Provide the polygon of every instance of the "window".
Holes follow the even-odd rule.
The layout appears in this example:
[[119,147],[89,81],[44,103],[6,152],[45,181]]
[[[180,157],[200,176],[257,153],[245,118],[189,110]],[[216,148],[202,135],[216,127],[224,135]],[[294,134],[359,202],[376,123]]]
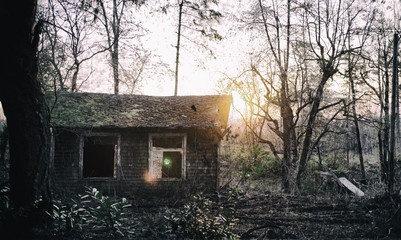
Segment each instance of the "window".
[[81,176],[84,178],[96,178],[100,177],[107,178],[116,178],[116,170],[117,162],[119,155],[119,136],[115,135],[90,135],[88,136],[83,136],[81,139],[81,160],[80,164],[81,170]]
[[150,150],[149,159],[149,170],[151,178],[154,179],[164,180],[185,179],[185,156],[186,138],[185,134],[151,134],[149,137],[149,146]]

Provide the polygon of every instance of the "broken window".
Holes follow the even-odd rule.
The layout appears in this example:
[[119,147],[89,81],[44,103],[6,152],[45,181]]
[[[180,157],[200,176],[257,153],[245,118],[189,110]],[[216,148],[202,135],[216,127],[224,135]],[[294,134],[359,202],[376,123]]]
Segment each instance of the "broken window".
[[186,138],[184,134],[151,134],[150,137],[150,176],[154,179],[181,179],[185,178],[185,150]]
[[87,178],[97,177],[101,177],[114,178],[116,175],[117,153],[118,147],[118,136],[84,136],[82,143],[82,177]]

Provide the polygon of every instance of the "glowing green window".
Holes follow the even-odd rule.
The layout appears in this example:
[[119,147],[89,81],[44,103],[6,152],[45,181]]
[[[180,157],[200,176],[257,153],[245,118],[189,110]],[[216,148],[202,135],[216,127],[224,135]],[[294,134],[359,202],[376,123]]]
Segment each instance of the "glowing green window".
[[182,156],[181,152],[163,152],[162,173],[162,178],[181,178],[182,172]]
[[150,139],[149,169],[149,174],[152,179],[168,180],[171,179],[185,179],[185,154],[186,138],[185,134],[151,134],[149,139]]

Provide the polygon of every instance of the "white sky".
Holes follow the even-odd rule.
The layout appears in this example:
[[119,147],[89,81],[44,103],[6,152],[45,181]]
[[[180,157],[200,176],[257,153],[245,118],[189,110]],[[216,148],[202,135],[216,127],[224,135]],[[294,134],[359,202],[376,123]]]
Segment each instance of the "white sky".
[[[216,58],[211,58],[209,54],[205,52],[200,52],[196,46],[182,36],[181,41],[179,74],[178,91],[178,95],[196,95],[217,94],[217,82],[223,77],[222,73],[233,73],[235,68],[242,62],[239,53],[242,46],[232,41],[235,39],[224,39],[221,41],[209,41],[209,44],[214,53]],[[177,39],[177,24],[176,19],[179,14],[170,9],[169,14],[172,15],[169,20],[167,17],[160,19],[156,16],[146,20],[143,25],[150,31],[145,38],[144,44],[147,48],[152,49],[153,54],[158,55],[163,62],[169,64],[171,70],[175,69],[175,63],[176,51],[175,47]],[[164,79],[148,79],[142,84],[141,93],[148,95],[172,95],[174,91],[174,74],[172,73],[168,76],[164,76]],[[232,9],[233,5],[237,5],[236,8],[240,10],[241,0],[232,1],[228,0],[224,0],[220,2],[221,13],[228,8]],[[215,25],[220,30],[219,33],[225,37],[228,28],[224,26],[224,19],[221,25]]]
[[[199,48],[184,37],[181,38],[180,60],[178,90],[178,95],[209,95],[218,94],[218,82],[224,77],[223,73],[231,76],[238,73],[241,68],[241,64],[249,63],[249,55],[247,54],[252,46],[249,45],[249,37],[244,34],[232,36],[230,30],[235,27],[235,23],[223,18],[219,24],[215,23],[215,27],[224,39],[220,41],[208,41],[209,47],[215,53],[213,58],[205,51],[199,51]],[[142,21],[142,26],[149,31],[140,39],[145,48],[150,50],[154,56],[162,62],[166,64],[171,71],[169,74],[151,75],[142,82],[139,90],[141,94],[159,96],[171,96],[174,92],[174,75],[176,52],[175,46],[177,41],[177,27],[178,11],[170,9],[167,15],[153,14],[155,15],[148,14],[146,9],[141,9],[141,13],[146,20]],[[82,87],[79,91],[113,93],[113,80],[110,67],[99,63],[104,61],[104,56],[96,57],[92,62],[93,72],[91,77]],[[224,16],[237,15],[249,5],[249,1],[235,0],[221,0],[219,6],[220,11]],[[234,95],[234,103],[239,110],[246,107],[238,94]],[[161,67],[155,66],[154,72],[160,71]],[[90,70],[82,70],[81,76],[88,76],[84,71]],[[230,115],[238,118],[237,114],[233,113]]]

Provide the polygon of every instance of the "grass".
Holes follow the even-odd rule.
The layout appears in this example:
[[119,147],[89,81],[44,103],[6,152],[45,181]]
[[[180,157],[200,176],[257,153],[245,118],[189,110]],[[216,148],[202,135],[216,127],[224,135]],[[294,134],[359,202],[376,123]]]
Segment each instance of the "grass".
[[264,178],[262,179],[248,179],[244,184],[247,188],[257,190],[275,192],[280,192],[281,190],[281,184],[279,179],[277,178]]

